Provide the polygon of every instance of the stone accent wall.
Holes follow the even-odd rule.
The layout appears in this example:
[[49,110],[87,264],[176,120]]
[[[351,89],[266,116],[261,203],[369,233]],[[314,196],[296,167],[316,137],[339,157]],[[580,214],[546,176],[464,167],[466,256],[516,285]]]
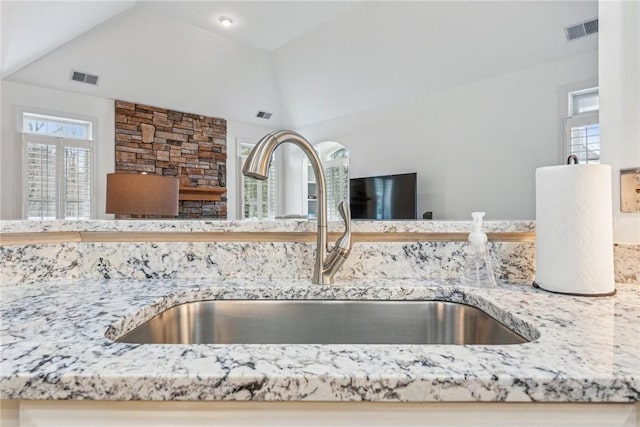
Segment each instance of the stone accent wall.
[[[202,187],[226,187],[226,120],[181,112],[117,100],[115,104],[115,139],[116,173],[145,173],[179,177],[181,186]],[[180,201],[179,218],[227,218],[226,195],[219,201]]]

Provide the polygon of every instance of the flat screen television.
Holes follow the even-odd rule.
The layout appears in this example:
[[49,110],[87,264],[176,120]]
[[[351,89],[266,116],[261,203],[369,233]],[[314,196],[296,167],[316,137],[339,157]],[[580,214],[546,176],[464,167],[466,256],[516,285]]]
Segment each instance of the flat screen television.
[[417,196],[416,173],[401,174],[350,179],[350,206],[352,219],[374,219],[378,220],[399,219],[416,219],[416,200]]

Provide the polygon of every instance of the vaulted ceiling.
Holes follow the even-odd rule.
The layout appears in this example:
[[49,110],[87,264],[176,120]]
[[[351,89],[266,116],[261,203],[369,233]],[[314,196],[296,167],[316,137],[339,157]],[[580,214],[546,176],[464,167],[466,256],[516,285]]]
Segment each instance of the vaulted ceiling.
[[[597,49],[597,36],[566,42],[563,28],[597,16],[597,1],[512,2],[440,1],[408,2],[336,2],[326,1],[304,2],[118,1],[32,2],[2,1],[2,76],[9,80],[93,95],[148,103],[247,122],[265,124],[254,116],[258,109],[274,113],[271,125],[299,127],[340,117],[479,80]],[[70,81],[71,69],[100,75],[98,87]],[[222,28],[216,20],[221,15],[231,16],[237,21],[231,28]]]
[[135,0],[123,1],[53,1],[49,2],[39,1],[3,1],[0,7],[2,30],[2,37],[1,74],[3,78],[11,74],[98,25],[135,5]]

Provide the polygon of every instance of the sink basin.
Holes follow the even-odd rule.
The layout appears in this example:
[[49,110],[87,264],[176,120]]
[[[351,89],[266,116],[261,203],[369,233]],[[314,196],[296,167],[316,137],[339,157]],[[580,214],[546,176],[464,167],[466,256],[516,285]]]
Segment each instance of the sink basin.
[[123,343],[174,344],[424,344],[492,344],[496,345],[524,343],[529,341],[478,308],[462,304],[438,301],[363,301],[313,300],[216,300],[185,303],[169,308],[116,340]]

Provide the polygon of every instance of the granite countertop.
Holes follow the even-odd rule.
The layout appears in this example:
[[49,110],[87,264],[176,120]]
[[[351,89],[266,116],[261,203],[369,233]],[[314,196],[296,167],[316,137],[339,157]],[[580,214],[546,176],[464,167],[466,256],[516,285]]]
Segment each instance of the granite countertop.
[[[6,220],[0,221],[0,233],[4,233],[85,231],[166,232],[315,232],[317,228],[317,221],[305,219],[269,220],[214,220],[146,219],[144,220],[63,220],[41,221]],[[387,220],[383,221],[365,220],[353,220],[351,223],[353,232],[469,232],[472,228],[472,221],[428,220]],[[535,220],[486,220],[482,223],[486,232],[535,232]],[[329,221],[328,225],[329,231],[342,231],[344,227],[342,221]]]
[[[402,401],[640,402],[640,291],[636,285],[618,285],[617,296],[601,298],[561,296],[515,284],[504,284],[494,289],[457,288],[447,281],[369,279],[345,282],[329,287],[308,284],[308,280],[223,280],[132,280],[73,281],[0,288],[2,303],[0,385],[1,399],[212,400]],[[190,300],[215,299],[434,299],[461,302],[477,306],[530,339],[540,336],[531,343],[510,345],[150,345],[115,343],[104,335],[117,336],[169,306]]]

